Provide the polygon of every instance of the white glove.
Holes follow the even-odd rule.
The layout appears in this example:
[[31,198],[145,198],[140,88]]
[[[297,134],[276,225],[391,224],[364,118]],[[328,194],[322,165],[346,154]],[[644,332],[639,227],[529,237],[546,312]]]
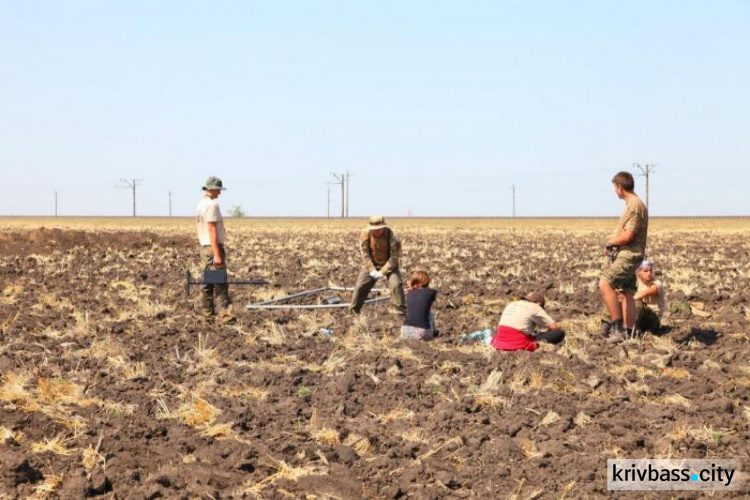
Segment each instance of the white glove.
[[377,270],[373,270],[369,273],[371,277],[375,279],[379,279],[384,277],[384,274],[381,272]]

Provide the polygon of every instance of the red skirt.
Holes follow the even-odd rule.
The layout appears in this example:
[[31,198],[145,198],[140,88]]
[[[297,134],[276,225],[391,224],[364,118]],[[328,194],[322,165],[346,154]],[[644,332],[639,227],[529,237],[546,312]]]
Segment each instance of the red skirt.
[[501,325],[498,328],[491,344],[495,349],[500,350],[512,351],[513,350],[526,350],[532,352],[536,350],[538,346],[533,337],[522,332],[516,329]]

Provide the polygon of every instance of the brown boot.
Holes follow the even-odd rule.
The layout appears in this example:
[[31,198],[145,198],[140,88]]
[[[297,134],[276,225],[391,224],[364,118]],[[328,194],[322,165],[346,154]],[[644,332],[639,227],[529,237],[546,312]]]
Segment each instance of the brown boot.
[[237,323],[237,319],[234,314],[232,304],[222,310],[221,316],[221,320],[223,324],[229,325],[233,325]]
[[616,321],[612,323],[611,335],[606,339],[606,343],[615,344],[625,341],[627,338],[627,331],[622,324],[622,321]]

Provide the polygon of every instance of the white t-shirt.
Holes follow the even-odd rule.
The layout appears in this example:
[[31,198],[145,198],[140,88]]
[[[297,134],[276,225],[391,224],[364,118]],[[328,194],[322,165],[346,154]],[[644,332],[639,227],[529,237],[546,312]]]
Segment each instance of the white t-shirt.
[[218,200],[206,196],[197,204],[196,211],[196,220],[197,232],[199,241],[202,246],[207,246],[211,245],[208,227],[208,222],[215,222],[216,226],[218,243],[224,245],[225,234],[223,217],[220,211]]
[[[658,288],[658,296],[651,296],[643,298],[643,302],[660,317],[662,317],[667,308],[666,305],[666,300],[664,286],[662,282],[658,280],[655,280],[651,282]],[[650,287],[638,279],[637,292],[641,292],[645,291]]]
[[499,322],[499,326],[505,326],[519,330],[530,336],[535,335],[535,327],[546,328],[555,322],[540,305],[524,300],[519,300],[510,303],[506,306],[502,314]]

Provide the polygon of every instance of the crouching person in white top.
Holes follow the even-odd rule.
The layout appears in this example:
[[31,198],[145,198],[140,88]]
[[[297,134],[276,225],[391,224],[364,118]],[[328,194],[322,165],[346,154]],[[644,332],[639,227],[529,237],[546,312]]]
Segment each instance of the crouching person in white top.
[[[525,350],[533,352],[538,348],[538,342],[543,341],[553,344],[558,344],[564,339],[565,333],[557,322],[544,310],[545,302],[544,295],[540,292],[532,292],[523,299],[508,304],[502,313],[496,333],[491,344],[496,350]],[[541,332],[536,330],[546,330]]]

